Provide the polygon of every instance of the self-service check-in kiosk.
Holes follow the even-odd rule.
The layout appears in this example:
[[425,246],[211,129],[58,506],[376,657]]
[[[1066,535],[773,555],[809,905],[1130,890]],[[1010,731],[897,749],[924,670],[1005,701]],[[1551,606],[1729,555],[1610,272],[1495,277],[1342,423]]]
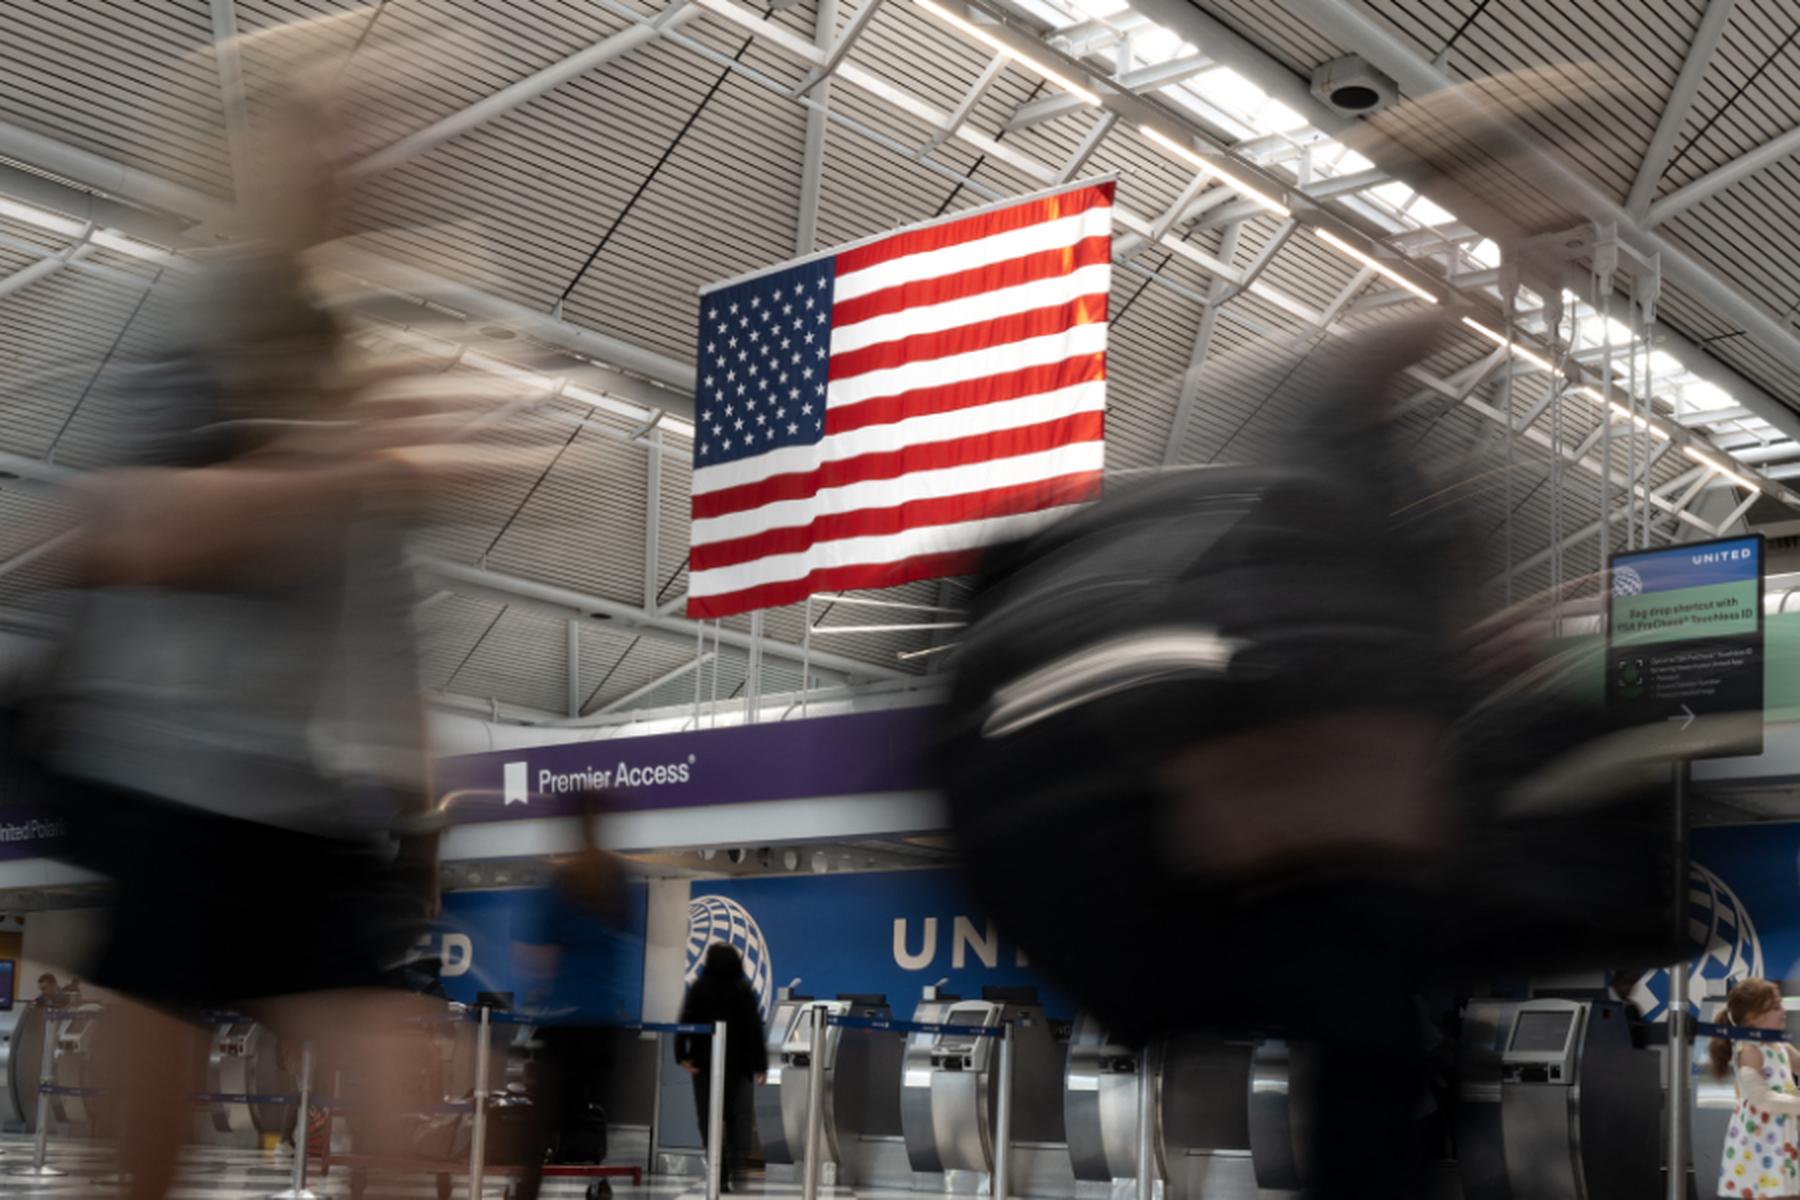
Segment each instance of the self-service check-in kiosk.
[[44,1023],[42,1005],[24,1004],[0,1013],[0,1123],[23,1125],[29,1133],[35,1120],[36,1091],[41,1063]]
[[1316,1057],[1309,1047],[1282,1039],[1262,1039],[1255,1043],[1251,1056],[1246,1103],[1249,1140],[1256,1184],[1265,1190],[1296,1191],[1308,1186],[1311,1177],[1310,1154],[1317,1089]]
[[[248,1139],[267,1132],[285,1136],[294,1126],[297,1108],[283,1099],[297,1092],[297,1081],[282,1065],[277,1037],[269,1030],[247,1019],[217,1025],[209,1052],[208,1089],[214,1098],[207,1104],[211,1125],[216,1132]],[[221,1099],[228,1096],[246,1099]]]
[[[1659,1116],[1662,1093],[1656,1056],[1633,1047],[1624,1006],[1604,1000],[1539,999],[1473,1005],[1465,1013],[1458,1153],[1466,1200],[1624,1200],[1656,1194],[1660,1179]],[[1497,1103],[1490,1068],[1498,1057]],[[1479,1028],[1468,1029],[1470,1011]]]
[[106,1020],[99,1005],[89,1003],[68,1013],[65,1021],[52,1023],[50,1034],[54,1049],[53,1080],[59,1091],[51,1096],[52,1127],[103,1136],[111,1131],[111,1107],[102,1076],[107,1055],[105,1044],[113,1025]]
[[1026,993],[990,988],[981,1000],[960,1000],[928,994],[915,1011],[914,1021],[953,1027],[949,1030],[913,1032],[906,1041],[901,1072],[901,1117],[908,1158],[914,1173],[942,1173],[947,1191],[979,1191],[986,1187],[995,1165],[995,1125],[1000,1103],[1000,1038],[960,1032],[971,1027],[999,1031],[1007,1021],[1013,1025],[1011,1132],[1014,1143],[1062,1143],[1063,1119],[1058,1082],[1064,1064],[1042,1007]]
[[1138,1052],[1112,1040],[1110,1033],[1096,1018],[1084,1015],[1076,1021],[1071,1036],[1065,1073],[1064,1120],[1072,1169],[1081,1195],[1133,1195],[1138,1166],[1140,1098],[1143,1060]]
[[1135,1197],[1140,1103],[1144,1065],[1149,1066],[1152,1188],[1176,1200],[1254,1194],[1245,1101],[1250,1061],[1250,1046],[1217,1039],[1189,1038],[1153,1045],[1145,1056],[1117,1043],[1099,1022],[1083,1016],[1072,1031],[1065,1076],[1064,1119],[1078,1197]]
[[[778,1001],[770,1025],[767,1043],[769,1066],[765,1082],[756,1091],[757,1125],[771,1179],[792,1179],[804,1161],[811,1075],[814,1065],[814,1022],[819,1011],[830,1017],[883,1020],[892,1016],[885,997],[844,997],[828,1000],[788,997]],[[859,1170],[863,1137],[869,1130],[867,1098],[899,1074],[902,1045],[892,1032],[827,1024],[823,1031],[818,1067],[822,1071],[819,1180],[826,1185],[867,1182],[868,1170]]]

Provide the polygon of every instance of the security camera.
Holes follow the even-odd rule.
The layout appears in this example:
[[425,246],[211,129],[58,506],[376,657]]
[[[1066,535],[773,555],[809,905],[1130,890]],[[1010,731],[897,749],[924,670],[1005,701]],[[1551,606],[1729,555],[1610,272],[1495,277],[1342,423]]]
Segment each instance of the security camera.
[[1393,104],[1398,98],[1398,85],[1358,55],[1349,55],[1323,64],[1314,70],[1310,89],[1312,94],[1341,115],[1353,117],[1369,115]]

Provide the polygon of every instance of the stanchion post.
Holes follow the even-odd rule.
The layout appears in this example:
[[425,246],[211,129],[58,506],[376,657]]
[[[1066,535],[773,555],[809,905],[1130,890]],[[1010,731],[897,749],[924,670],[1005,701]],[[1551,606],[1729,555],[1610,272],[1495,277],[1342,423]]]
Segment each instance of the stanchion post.
[[15,1167],[8,1173],[20,1176],[42,1178],[54,1178],[64,1176],[64,1172],[47,1164],[47,1139],[50,1113],[49,1091],[54,1079],[54,1062],[58,1038],[54,1030],[59,1016],[46,1007],[44,1014],[38,1092],[35,1113],[35,1124],[32,1162],[29,1166]]
[[823,1005],[815,1005],[812,1010],[805,1138],[802,1183],[804,1200],[816,1200],[821,1168],[820,1157],[823,1108],[823,1075],[828,1012]]
[[999,1075],[994,1153],[993,1200],[1007,1200],[1010,1195],[1010,1174],[1013,1064],[1013,1021],[1007,1019],[1002,1022],[999,1051]]
[[1136,1157],[1137,1187],[1138,1200],[1154,1200],[1155,1162],[1153,1147],[1155,1106],[1154,1102],[1155,1080],[1151,1047],[1147,1045],[1138,1054]]
[[724,1116],[727,1025],[723,1020],[714,1023],[710,1055],[709,1098],[707,1114],[707,1127],[706,1192],[707,1200],[718,1200],[721,1192],[725,1151]]
[[474,1118],[470,1150],[469,1181],[469,1200],[481,1200],[485,1167],[486,1101],[489,1083],[491,1008],[484,1004],[479,1007],[478,1043],[476,1054],[476,1070],[473,1101]]
[[320,1200],[319,1195],[308,1188],[308,1160],[310,1137],[310,1106],[313,1070],[313,1056],[310,1042],[302,1042],[295,1140],[295,1160],[292,1171],[290,1188],[271,1194],[267,1200]]
[[1688,1133],[1687,1090],[1690,1065],[1687,1011],[1688,1003],[1688,961],[1683,948],[1688,940],[1687,921],[1689,873],[1687,842],[1687,793],[1690,765],[1684,758],[1673,766],[1671,837],[1674,880],[1672,923],[1678,959],[1669,969],[1666,1113],[1667,1143],[1666,1200],[1687,1200]]

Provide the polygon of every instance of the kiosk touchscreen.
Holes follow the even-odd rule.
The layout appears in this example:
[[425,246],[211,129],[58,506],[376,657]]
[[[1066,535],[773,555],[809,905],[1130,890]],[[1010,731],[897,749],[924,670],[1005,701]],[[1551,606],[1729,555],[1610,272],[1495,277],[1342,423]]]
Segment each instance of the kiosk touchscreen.
[[1569,1068],[1577,1014],[1574,1010],[1540,1010],[1527,1007],[1520,1010],[1516,1016],[1504,1058],[1508,1078],[1526,1082],[1572,1083],[1572,1073]]

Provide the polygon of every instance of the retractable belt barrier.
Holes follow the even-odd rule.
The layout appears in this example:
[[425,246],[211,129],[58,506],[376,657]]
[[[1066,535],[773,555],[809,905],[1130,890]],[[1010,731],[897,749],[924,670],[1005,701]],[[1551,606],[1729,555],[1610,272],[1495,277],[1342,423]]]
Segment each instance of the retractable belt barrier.
[[1702,1022],[1691,1024],[1696,1035],[1736,1041],[1771,1042],[1782,1042],[1788,1040],[1787,1031],[1778,1029],[1772,1030],[1741,1026]]
[[1004,1038],[1005,1022],[994,1026],[972,1026],[913,1021],[900,1019],[829,1015],[827,1024],[844,1028],[975,1037]]
[[[650,1033],[712,1038],[713,1092],[711,1099],[707,1196],[717,1200],[721,1182],[724,1025],[670,1022],[634,1022],[614,1027]],[[47,1163],[48,1103],[52,1096],[93,1097],[107,1095],[110,1089],[62,1085],[54,1082],[55,1045],[47,1040],[36,1089],[39,1104],[32,1164],[15,1168],[9,1173],[47,1178],[64,1174]],[[476,1094],[470,1099],[423,1106],[410,1111],[422,1114],[471,1113],[475,1119],[469,1168],[472,1193],[479,1195],[485,1166],[485,1117],[489,1059],[488,1037],[478,1039]],[[202,1104],[249,1104],[283,1106],[341,1114],[348,1112],[338,1099],[311,1094],[311,1045],[303,1043],[299,1094],[290,1095],[253,1093],[191,1092],[190,1100]],[[494,1025],[537,1025],[538,1017],[476,1006],[410,1023],[416,1025],[477,1024],[484,1033]],[[276,1195],[279,1200],[308,1200],[317,1195],[306,1188],[308,1154],[302,1145],[295,1157],[292,1187]],[[197,1024],[219,1027],[255,1023],[253,1017],[229,1012],[209,1012],[196,1017]],[[46,1024],[98,1018],[104,1014],[96,1009],[44,1009]],[[948,1032],[966,1032],[974,1036],[995,1036],[996,1030],[930,1026]],[[913,1029],[914,1023],[896,1022],[891,1027]]]

